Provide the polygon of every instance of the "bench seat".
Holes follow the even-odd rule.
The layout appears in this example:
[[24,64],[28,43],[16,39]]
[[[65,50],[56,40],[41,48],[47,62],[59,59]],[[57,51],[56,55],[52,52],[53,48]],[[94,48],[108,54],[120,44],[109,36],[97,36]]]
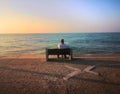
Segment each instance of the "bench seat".
[[50,60],[49,59],[49,55],[58,55],[56,56],[62,55],[62,60],[64,55],[69,55],[69,58],[71,61],[72,57],[72,49],[68,48],[64,49],[60,49],[56,48],[54,49],[46,49],[46,61]]

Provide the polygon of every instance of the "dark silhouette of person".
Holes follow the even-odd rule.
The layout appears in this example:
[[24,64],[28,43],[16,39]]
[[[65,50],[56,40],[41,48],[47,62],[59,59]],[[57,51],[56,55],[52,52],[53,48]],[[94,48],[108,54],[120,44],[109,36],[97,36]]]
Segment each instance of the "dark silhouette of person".
[[[68,45],[64,43],[64,39],[61,39],[61,41],[58,45],[59,50],[60,49],[65,49],[70,47]],[[66,58],[66,54],[64,54],[65,59]],[[59,59],[59,54],[58,57]]]

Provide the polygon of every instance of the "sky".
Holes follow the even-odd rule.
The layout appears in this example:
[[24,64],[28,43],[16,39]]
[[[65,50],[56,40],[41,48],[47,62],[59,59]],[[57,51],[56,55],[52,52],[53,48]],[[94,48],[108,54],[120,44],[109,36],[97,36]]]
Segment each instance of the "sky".
[[0,0],[0,33],[60,33],[83,32],[120,32],[120,18],[119,20],[120,14],[120,0]]

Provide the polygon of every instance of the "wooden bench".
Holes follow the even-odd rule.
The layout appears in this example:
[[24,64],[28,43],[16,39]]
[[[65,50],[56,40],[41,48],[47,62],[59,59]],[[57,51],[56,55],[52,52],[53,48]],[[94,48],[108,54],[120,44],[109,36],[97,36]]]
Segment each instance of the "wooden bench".
[[49,59],[49,55],[57,55],[59,58],[59,55],[62,55],[62,60],[64,55],[69,55],[69,58],[71,61],[72,57],[72,49],[68,48],[64,49],[60,49],[56,48],[57,49],[46,49],[46,61],[50,60]]

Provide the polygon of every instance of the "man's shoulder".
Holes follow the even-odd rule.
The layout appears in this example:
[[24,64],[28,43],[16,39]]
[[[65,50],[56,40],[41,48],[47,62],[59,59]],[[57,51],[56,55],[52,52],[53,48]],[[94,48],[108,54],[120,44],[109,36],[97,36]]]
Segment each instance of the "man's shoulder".
[[66,44],[62,45],[64,48],[68,48],[70,47]]

